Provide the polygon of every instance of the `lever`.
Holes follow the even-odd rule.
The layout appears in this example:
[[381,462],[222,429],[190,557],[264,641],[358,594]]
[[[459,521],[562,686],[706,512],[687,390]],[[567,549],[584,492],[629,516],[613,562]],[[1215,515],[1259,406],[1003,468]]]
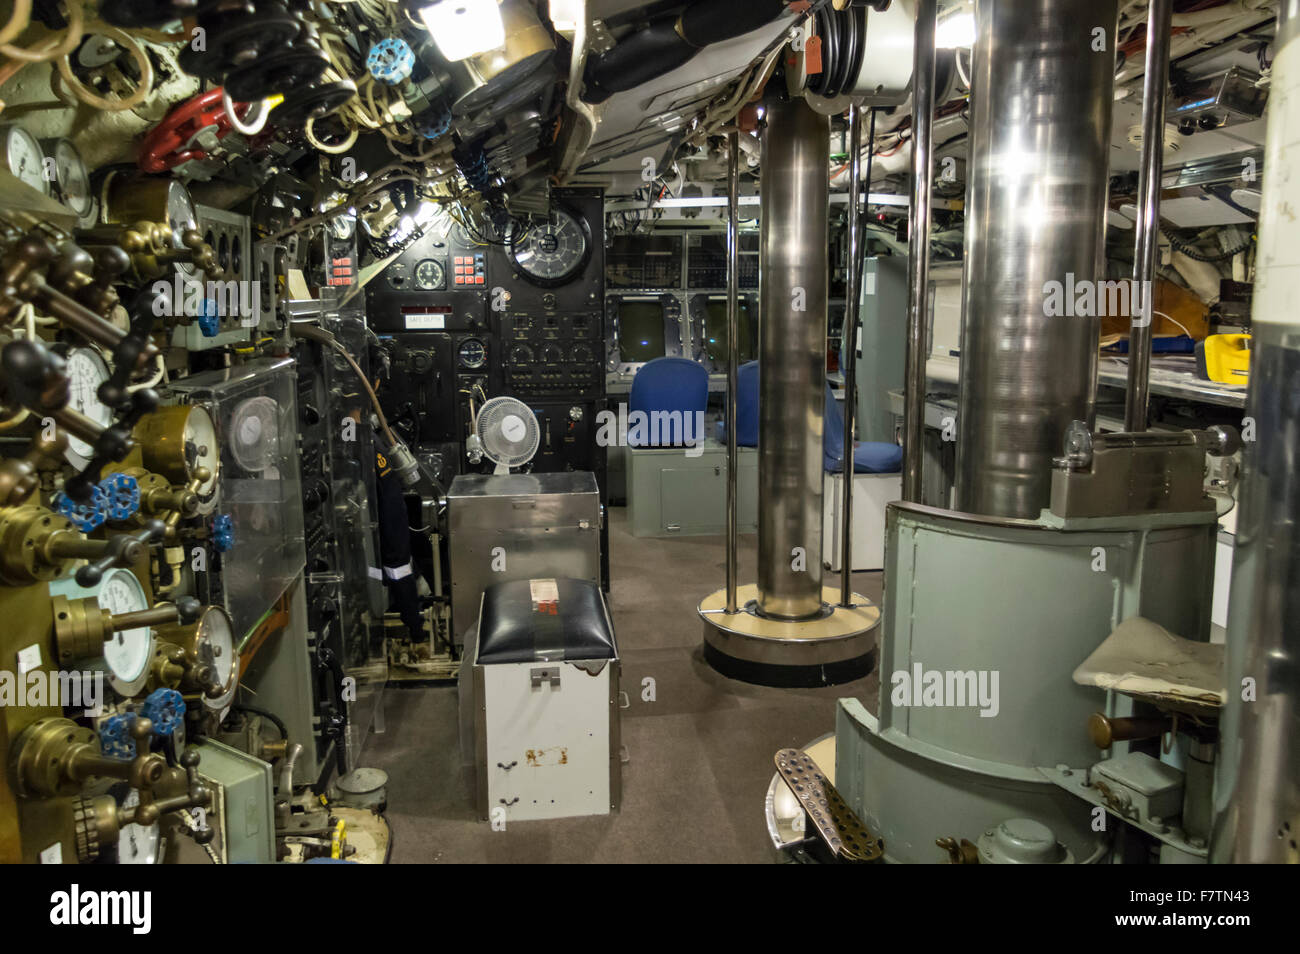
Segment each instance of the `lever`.
[[[107,542],[106,547],[99,559],[80,568],[75,575],[77,584],[88,588],[98,585],[102,580],[104,573],[115,567],[128,567],[138,561],[149,543],[160,541],[166,533],[166,523],[157,519],[148,521],[144,530],[133,533],[116,535]],[[96,541],[84,541],[87,545],[99,543]]]

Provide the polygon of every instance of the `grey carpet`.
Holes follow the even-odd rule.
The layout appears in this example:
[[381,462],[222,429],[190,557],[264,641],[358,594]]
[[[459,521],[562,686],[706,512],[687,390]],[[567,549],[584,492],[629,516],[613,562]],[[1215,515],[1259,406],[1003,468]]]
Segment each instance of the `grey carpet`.
[[[874,708],[877,674],[846,685],[820,689],[776,689],[753,686],[722,677],[704,663],[700,650],[701,624],[694,608],[702,597],[725,583],[722,537],[638,539],[628,533],[625,510],[615,507],[611,512],[611,608],[623,662],[623,683],[633,706],[623,713],[622,736],[631,759],[623,768],[623,801],[620,813],[605,817],[511,823],[501,832],[474,818],[468,785],[458,766],[456,688],[390,689],[386,694],[387,732],[369,738],[363,761],[390,773],[388,818],[393,828],[392,862],[656,863],[769,862],[774,859],[764,820],[764,795],[773,774],[773,753],[784,746],[802,746],[832,730],[835,699],[844,696],[865,697]],[[757,539],[744,534],[739,547],[739,582],[753,581]],[[855,574],[855,590],[878,602],[881,582],[879,573]],[[647,675],[656,681],[657,701],[642,702],[639,688]],[[827,584],[838,583],[838,575],[827,574]]]

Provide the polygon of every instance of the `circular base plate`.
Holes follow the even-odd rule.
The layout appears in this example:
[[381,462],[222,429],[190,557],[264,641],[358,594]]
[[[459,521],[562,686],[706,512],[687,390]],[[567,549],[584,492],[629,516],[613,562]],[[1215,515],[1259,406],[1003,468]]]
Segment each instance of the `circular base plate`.
[[[715,591],[700,603],[698,610],[704,623],[704,656],[711,666],[724,675],[751,683],[785,687],[835,685],[864,676],[871,668],[875,628],[879,625],[880,609],[858,594],[853,594],[854,607],[838,607],[839,588],[823,587],[823,602],[831,609],[829,615],[805,621],[785,621],[760,617],[744,611],[727,615],[725,590]],[[757,586],[750,584],[737,589],[737,604],[743,607],[758,597]]]

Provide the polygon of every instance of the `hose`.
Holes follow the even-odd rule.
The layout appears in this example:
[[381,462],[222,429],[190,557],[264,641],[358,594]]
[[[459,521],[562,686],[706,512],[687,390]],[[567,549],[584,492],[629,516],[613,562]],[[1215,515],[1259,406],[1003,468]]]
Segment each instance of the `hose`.
[[11,45],[7,42],[0,46],[0,51],[12,59],[27,62],[42,62],[67,55],[73,51],[81,41],[84,34],[84,14],[79,0],[70,0],[68,7],[68,23],[63,41],[34,51]]
[[0,32],[0,44],[8,44],[18,37],[29,25],[32,5],[32,0],[15,0],[14,7],[8,22]]
[[269,710],[251,704],[237,703],[230,706],[231,710],[259,716],[273,723],[280,732],[282,739],[289,740],[289,734],[283,720]]
[[1210,255],[1199,250],[1183,241],[1168,227],[1162,224],[1159,229],[1168,239],[1173,248],[1188,258],[1201,263],[1215,263],[1225,261],[1248,250],[1254,241],[1254,235],[1248,235],[1239,246],[1226,250],[1218,255]]
[[393,445],[400,443],[392,431],[373,387],[364,373],[351,355],[333,335],[313,325],[300,322],[289,325],[292,336],[303,338],[334,348],[347,362],[357,376],[371,401],[385,437]]

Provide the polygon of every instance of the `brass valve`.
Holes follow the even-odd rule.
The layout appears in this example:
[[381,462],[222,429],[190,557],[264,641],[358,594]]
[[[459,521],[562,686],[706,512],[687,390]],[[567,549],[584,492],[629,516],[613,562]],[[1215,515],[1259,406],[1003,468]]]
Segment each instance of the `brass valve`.
[[174,485],[164,476],[139,467],[123,468],[122,473],[135,479],[140,490],[140,504],[137,519],[141,517],[155,517],[163,519],[166,530],[164,539],[170,543],[176,542],[179,521],[197,515],[201,502],[198,491],[213,476],[207,467],[197,467],[190,480],[184,485]]
[[[63,574],[74,559],[95,558],[102,556],[109,545],[108,541],[90,541],[75,529],[67,518],[38,506],[28,505],[0,509],[0,581],[19,586],[52,580]],[[137,559],[142,551],[138,549],[134,552]]]
[[[163,813],[211,805],[211,792],[198,777],[199,754],[191,748],[180,756],[180,769],[171,768],[162,754],[148,751],[154,725],[149,719],[137,716],[130,726],[137,753],[133,759],[117,759],[104,756],[96,732],[63,717],[41,719],[24,729],[15,741],[12,764],[17,793],[23,798],[77,795],[86,781],[96,777],[122,780],[138,791],[139,803],[129,808],[119,808],[112,797],[77,798],[72,804],[78,861],[93,862],[104,847],[116,842],[124,825],[154,825]],[[203,844],[214,836],[206,825],[194,832],[195,840]]]
[[174,604],[162,603],[147,610],[115,615],[101,608],[94,597],[72,599],[62,596],[52,596],[51,601],[54,617],[55,650],[61,665],[68,666],[78,660],[102,655],[105,644],[116,632],[192,620],[198,617],[201,607],[197,600],[184,596]]
[[31,441],[26,452],[22,456],[0,460],[0,507],[14,507],[25,502],[39,487],[39,471],[42,467],[52,469],[62,465],[67,447],[67,434],[56,426],[50,429],[42,428]]

